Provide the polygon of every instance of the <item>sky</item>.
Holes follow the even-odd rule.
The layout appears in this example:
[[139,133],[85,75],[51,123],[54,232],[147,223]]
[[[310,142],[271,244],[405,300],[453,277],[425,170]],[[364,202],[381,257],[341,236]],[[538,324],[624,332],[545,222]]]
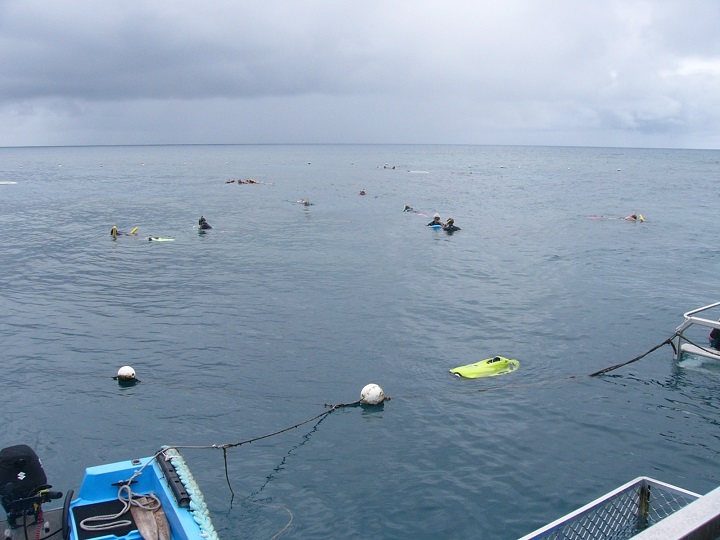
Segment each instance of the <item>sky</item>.
[[720,148],[720,2],[713,0],[355,0],[62,0],[0,0],[0,146],[155,144],[281,144],[285,143],[533,145],[673,148]]

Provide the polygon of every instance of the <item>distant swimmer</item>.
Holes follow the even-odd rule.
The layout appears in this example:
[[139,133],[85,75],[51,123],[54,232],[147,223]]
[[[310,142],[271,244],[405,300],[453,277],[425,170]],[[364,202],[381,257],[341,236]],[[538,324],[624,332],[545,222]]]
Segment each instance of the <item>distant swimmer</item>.
[[444,230],[450,234],[461,229],[454,224],[454,219],[452,218],[448,218],[447,222],[443,225],[443,230]]
[[427,226],[437,226],[442,227],[443,225],[441,221],[440,215],[437,213],[435,213],[431,222],[427,223]]
[[116,226],[113,226],[110,233],[114,240],[118,236],[132,236],[136,234],[139,229],[139,227],[135,227],[129,232],[122,231],[118,230]]
[[202,215],[198,222],[198,224],[199,228],[204,230],[208,229],[212,229],[212,227]]
[[366,193],[364,189],[363,189],[358,193],[362,196],[366,195]]
[[405,206],[404,204],[403,212],[414,213],[420,216],[424,217],[428,217],[427,215],[421,212],[406,204]]
[[313,203],[310,202],[309,199],[305,198],[297,201],[298,204],[301,204],[305,206],[309,206],[313,204]]
[[624,220],[636,222],[644,222],[645,220],[642,215],[636,212],[626,217],[625,216]]

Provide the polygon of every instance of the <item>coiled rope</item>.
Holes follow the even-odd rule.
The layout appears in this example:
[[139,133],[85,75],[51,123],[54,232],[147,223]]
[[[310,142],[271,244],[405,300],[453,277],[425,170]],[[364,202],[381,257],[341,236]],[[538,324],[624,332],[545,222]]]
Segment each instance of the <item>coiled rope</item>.
[[[123,504],[123,509],[116,514],[112,514],[93,516],[83,519],[80,523],[80,527],[84,530],[89,531],[102,531],[132,525],[132,521],[125,519],[119,519],[133,506],[139,507],[149,511],[153,511],[161,508],[161,502],[154,494],[140,495],[134,493],[130,487],[131,481],[142,472],[142,470],[153,460],[149,460],[147,464],[133,474],[130,480],[123,482],[118,491],[118,498]],[[100,522],[102,523],[92,524],[94,522]],[[122,496],[126,493],[126,497]]]

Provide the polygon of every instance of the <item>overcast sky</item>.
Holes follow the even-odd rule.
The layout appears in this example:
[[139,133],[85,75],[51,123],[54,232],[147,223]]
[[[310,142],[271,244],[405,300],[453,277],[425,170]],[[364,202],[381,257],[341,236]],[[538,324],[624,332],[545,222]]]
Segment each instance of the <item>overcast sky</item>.
[[0,146],[111,144],[230,143],[439,143],[720,148],[720,1],[548,0],[194,0],[0,0]]

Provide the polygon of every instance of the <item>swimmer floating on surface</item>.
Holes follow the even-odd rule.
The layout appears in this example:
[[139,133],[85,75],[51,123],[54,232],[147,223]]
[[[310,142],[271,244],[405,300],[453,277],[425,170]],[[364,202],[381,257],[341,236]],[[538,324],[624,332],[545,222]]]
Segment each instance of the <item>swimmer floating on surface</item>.
[[113,226],[110,233],[110,234],[114,240],[118,236],[134,236],[137,232],[139,230],[139,226],[132,229],[129,233],[127,232],[118,230],[116,226]]
[[416,214],[423,217],[429,217],[425,214],[420,212],[409,205],[405,204],[403,208],[403,212],[412,213]]
[[637,222],[645,222],[645,221],[644,217],[640,214],[636,212],[634,212],[634,213],[630,215],[625,217],[624,220],[628,221]]

